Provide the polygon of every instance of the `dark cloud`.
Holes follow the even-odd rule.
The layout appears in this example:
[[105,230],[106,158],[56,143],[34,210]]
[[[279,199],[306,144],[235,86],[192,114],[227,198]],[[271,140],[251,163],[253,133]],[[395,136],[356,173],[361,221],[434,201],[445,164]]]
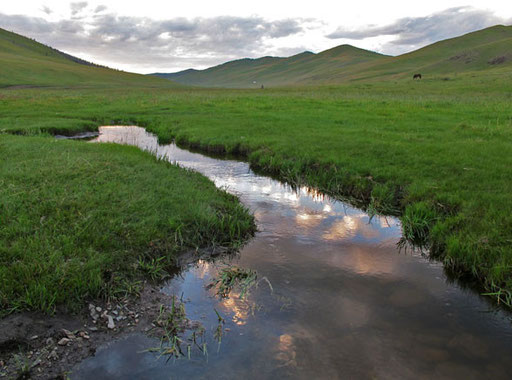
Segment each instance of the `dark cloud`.
[[[114,62],[142,67],[183,67],[211,65],[242,57],[255,57],[267,54],[275,54],[280,52],[269,49],[269,40],[294,35],[303,31],[301,24],[305,20],[297,19],[286,19],[270,21],[260,17],[244,17],[224,16],[208,18],[175,18],[164,20],[156,20],[140,17],[127,17],[114,14],[99,14],[95,11],[82,18],[51,22],[41,18],[16,15],[5,15],[0,13],[0,26],[30,37],[72,54],[84,53],[100,62]],[[75,3],[73,11],[80,12],[88,3]]]
[[359,40],[372,37],[383,36],[395,36],[396,38],[390,42],[382,46],[383,51],[389,53],[400,53],[444,39],[464,34],[498,24],[507,23],[512,22],[512,19],[504,19],[487,10],[481,10],[466,6],[452,8],[423,17],[408,17],[399,19],[392,24],[381,26],[372,25],[356,30],[351,30],[341,27],[326,37],[333,39],[346,39]]
[[54,12],[47,6],[42,6],[41,11],[47,14],[48,15],[49,15]]
[[75,15],[80,12],[85,8],[87,7],[88,3],[84,1],[80,2],[74,2],[70,3],[71,14],[74,15]]

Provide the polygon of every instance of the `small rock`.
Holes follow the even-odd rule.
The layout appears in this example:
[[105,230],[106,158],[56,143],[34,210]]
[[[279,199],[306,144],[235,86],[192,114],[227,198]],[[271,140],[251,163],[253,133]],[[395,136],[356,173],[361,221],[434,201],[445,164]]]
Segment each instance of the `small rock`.
[[89,329],[88,327],[89,331],[93,332],[97,332],[98,330],[98,328],[96,327],[89,327]]
[[67,338],[71,340],[75,339],[75,335],[70,331],[65,329],[62,329],[62,331]]
[[107,318],[108,318],[108,322],[107,327],[110,329],[114,329],[115,327],[114,321],[112,317],[113,316],[108,315]]
[[135,319],[135,322],[136,324],[139,323],[139,319]]
[[98,307],[95,308],[95,309],[99,314],[102,310],[102,308],[98,306]]
[[58,355],[56,350],[53,350],[47,357],[47,358],[52,360],[56,360],[58,359]]
[[50,337],[46,339],[45,344],[48,345],[53,345],[54,343],[54,339]]
[[31,337],[30,340],[35,340],[39,338],[37,337],[39,336],[35,335]]
[[70,341],[70,339],[66,338],[61,338],[63,339],[59,340],[58,345],[62,346],[66,346]]

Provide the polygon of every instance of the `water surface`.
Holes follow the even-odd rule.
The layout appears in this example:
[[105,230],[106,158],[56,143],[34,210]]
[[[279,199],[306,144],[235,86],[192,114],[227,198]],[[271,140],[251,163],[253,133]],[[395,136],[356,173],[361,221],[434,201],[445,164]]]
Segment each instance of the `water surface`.
[[[512,363],[509,359],[512,347],[511,325],[508,313],[492,308],[482,297],[447,280],[439,263],[431,262],[415,252],[399,252],[396,246],[401,232],[399,221],[393,218],[379,217],[370,218],[362,211],[306,188],[296,191],[277,181],[254,173],[245,162],[214,159],[170,145],[159,145],[156,137],[137,127],[102,127],[97,141],[134,145],[152,152],[161,158],[198,171],[213,180],[217,186],[237,195],[256,217],[259,232],[236,257],[200,262],[186,269],[163,288],[163,292],[180,296],[185,300],[188,318],[202,322],[207,330],[208,356],[194,351],[192,359],[166,360],[143,350],[157,344],[156,340],[140,335],[133,335],[107,345],[75,368],[72,377],[77,379],[234,378],[274,379],[279,378],[329,379],[344,378],[507,378],[512,371]],[[232,264],[255,270],[270,281],[273,292],[264,280],[243,300],[234,295],[221,301],[208,286],[219,269]],[[214,308],[227,320],[221,345],[212,337],[218,321]]]

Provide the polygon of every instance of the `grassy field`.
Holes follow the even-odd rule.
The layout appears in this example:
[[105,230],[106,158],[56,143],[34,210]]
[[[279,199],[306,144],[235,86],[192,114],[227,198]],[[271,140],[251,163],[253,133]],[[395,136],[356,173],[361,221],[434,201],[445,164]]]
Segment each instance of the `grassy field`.
[[[506,299],[512,289],[512,145],[511,73],[494,71],[485,75],[468,74],[445,80],[439,79],[358,84],[340,86],[262,90],[117,89],[0,90],[0,131],[31,135],[50,133],[73,133],[79,130],[91,130],[103,124],[137,124],[157,133],[163,142],[176,138],[178,143],[216,152],[230,152],[244,155],[255,166],[292,182],[312,184],[332,194],[353,196],[367,205],[370,210],[402,215],[405,236],[416,243],[430,245],[432,254],[462,275],[471,274],[491,291],[501,290],[502,299]],[[1,136],[3,150],[9,147],[13,137]],[[19,161],[19,157],[7,165],[3,163],[4,171]],[[155,165],[160,171],[166,165]]]
[[[0,263],[0,315],[23,310],[37,310],[52,313],[58,305],[76,311],[88,300],[121,296],[136,293],[143,278],[158,279],[172,266],[177,255],[193,248],[218,246],[233,247],[250,236],[255,229],[252,218],[235,197],[215,188],[214,184],[202,176],[161,161],[132,147],[56,140],[48,137],[28,137],[0,135]],[[43,97],[50,103],[54,97],[46,93]]]

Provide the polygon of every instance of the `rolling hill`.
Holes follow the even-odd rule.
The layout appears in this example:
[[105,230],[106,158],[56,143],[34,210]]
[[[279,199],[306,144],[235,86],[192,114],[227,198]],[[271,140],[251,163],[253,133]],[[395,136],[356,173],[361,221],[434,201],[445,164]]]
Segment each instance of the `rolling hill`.
[[512,67],[512,26],[497,25],[486,29],[438,42],[412,52],[395,57],[387,56],[348,45],[342,45],[317,54],[306,52],[288,58],[272,57],[265,57],[257,59],[242,59],[229,62],[203,70],[191,69],[172,74],[158,73],[152,75],[174,80],[182,84],[209,87],[258,87],[262,85],[270,86],[338,83],[356,80],[397,80],[410,77],[413,73],[418,72],[428,76],[438,76],[485,70],[498,70]]
[[248,58],[232,61],[204,70],[195,70],[191,69],[171,74],[157,73],[152,75],[174,80],[179,83],[190,85],[210,87],[258,87],[262,85],[285,85],[297,83],[309,83],[322,80],[325,74],[338,70],[346,70],[358,64],[376,61],[387,56],[346,45],[342,45],[318,54],[310,52],[304,52],[287,58],[275,57],[266,57],[255,59]]
[[84,86],[114,86],[118,85],[171,87],[177,85],[173,82],[153,77],[120,71],[96,65],[47,46],[33,40],[0,28],[0,87],[19,86],[73,86],[77,85]]

